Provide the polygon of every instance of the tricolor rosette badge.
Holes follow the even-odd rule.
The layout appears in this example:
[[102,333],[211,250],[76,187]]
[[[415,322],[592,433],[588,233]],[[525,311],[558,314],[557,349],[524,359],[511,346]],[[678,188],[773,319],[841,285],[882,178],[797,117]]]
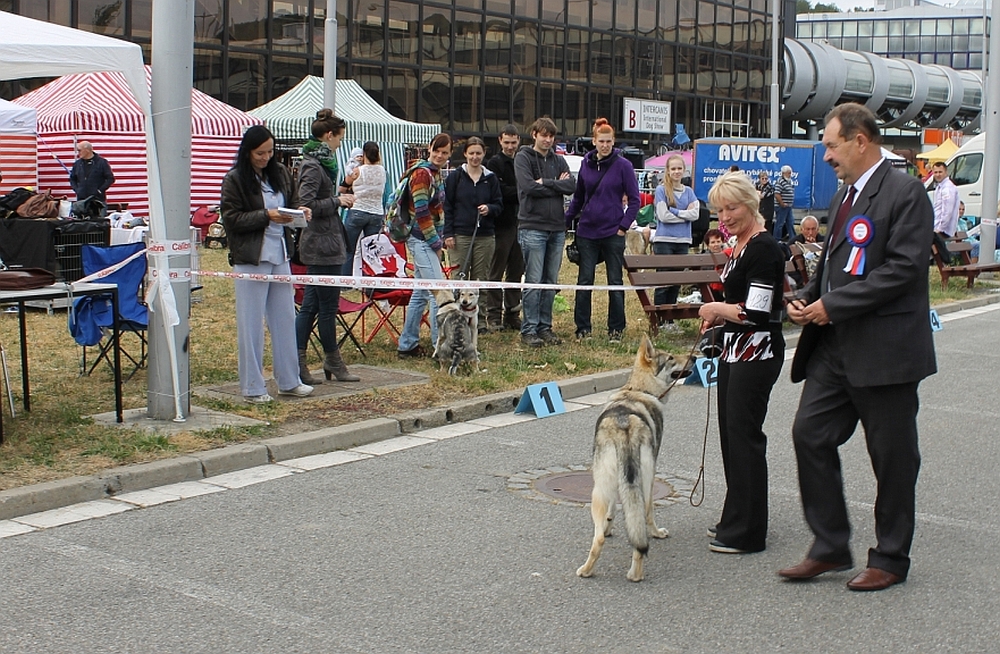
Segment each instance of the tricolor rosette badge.
[[846,265],[843,270],[852,275],[859,276],[864,274],[866,257],[865,250],[874,236],[874,227],[871,219],[864,215],[859,215],[850,219],[846,227],[846,239],[853,246]]

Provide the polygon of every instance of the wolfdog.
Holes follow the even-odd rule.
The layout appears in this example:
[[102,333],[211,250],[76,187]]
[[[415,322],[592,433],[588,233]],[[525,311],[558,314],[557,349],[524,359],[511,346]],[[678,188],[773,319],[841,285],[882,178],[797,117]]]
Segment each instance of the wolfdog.
[[479,355],[478,348],[478,306],[479,289],[463,288],[456,299],[454,292],[450,290],[438,290],[434,292],[438,307],[436,318],[438,327],[438,338],[432,358],[440,362],[440,369],[444,370],[447,364],[449,374],[455,375],[461,362],[466,361],[471,363],[474,368],[478,368]]
[[643,561],[649,547],[649,537],[665,539],[669,535],[667,529],[658,528],[654,521],[652,496],[656,462],[661,443],[665,419],[663,403],[673,381],[689,374],[674,356],[657,350],[648,337],[644,337],[637,354],[633,370],[627,384],[611,396],[597,420],[593,449],[593,484],[591,513],[594,525],[594,535],[587,562],[576,571],[580,577],[590,577],[601,552],[606,537],[611,535],[612,519],[616,502],[621,499],[627,537],[634,549],[631,566],[626,576],[629,581],[638,582],[643,579]]

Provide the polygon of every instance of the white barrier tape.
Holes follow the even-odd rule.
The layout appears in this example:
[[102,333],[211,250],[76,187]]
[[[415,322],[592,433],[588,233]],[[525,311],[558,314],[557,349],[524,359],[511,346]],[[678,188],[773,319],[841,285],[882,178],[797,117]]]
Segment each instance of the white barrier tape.
[[140,250],[128,258],[116,264],[76,280],[73,284],[80,283],[86,283],[101,279],[119,270],[132,261],[143,255],[147,250]]
[[167,254],[168,255],[173,254],[177,255],[188,254],[191,252],[191,242],[189,238],[188,240],[177,240],[155,241],[148,243],[147,248],[148,253],[152,256]]
[[521,289],[556,290],[627,291],[652,288],[651,286],[613,285],[576,285],[500,282],[476,280],[422,279],[407,277],[363,277],[324,275],[273,275],[212,271],[195,271],[196,275],[200,276],[266,282],[273,282],[308,285],[323,285],[353,288],[392,289],[452,290],[463,288],[474,288],[482,290]]
[[[190,281],[192,278],[192,272],[190,268],[169,268],[169,279],[172,281],[181,281],[185,280]],[[160,274],[158,269],[153,268],[149,270],[150,277],[153,279],[157,279]]]

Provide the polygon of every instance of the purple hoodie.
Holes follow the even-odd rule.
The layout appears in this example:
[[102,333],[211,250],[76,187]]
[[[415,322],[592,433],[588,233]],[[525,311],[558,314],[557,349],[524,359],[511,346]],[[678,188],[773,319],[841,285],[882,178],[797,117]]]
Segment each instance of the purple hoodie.
[[[603,239],[616,234],[618,230],[628,230],[634,221],[640,207],[639,188],[633,165],[621,155],[616,147],[606,159],[598,159],[596,149],[586,154],[577,177],[577,186],[566,212],[566,226],[571,228],[574,220],[579,217],[576,234],[581,237],[591,239]],[[600,178],[600,183],[595,194],[588,200]],[[628,197],[626,210],[623,205],[623,196]]]

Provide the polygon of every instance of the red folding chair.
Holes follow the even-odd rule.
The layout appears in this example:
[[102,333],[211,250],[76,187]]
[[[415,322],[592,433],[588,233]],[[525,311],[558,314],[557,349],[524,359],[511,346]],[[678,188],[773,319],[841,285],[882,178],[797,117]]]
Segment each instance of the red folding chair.
[[[396,310],[402,306],[405,321],[405,308],[409,303],[412,293],[412,289],[374,289],[369,296],[369,307],[361,314],[362,332],[366,344],[371,342],[378,333],[383,330],[397,346],[401,329],[394,323],[393,318]],[[392,278],[407,277],[407,269],[405,245],[401,243],[394,243],[384,234],[380,233],[361,238],[358,250],[361,255],[359,259],[362,276]],[[365,317],[370,311],[375,313],[375,325],[369,328]]]

